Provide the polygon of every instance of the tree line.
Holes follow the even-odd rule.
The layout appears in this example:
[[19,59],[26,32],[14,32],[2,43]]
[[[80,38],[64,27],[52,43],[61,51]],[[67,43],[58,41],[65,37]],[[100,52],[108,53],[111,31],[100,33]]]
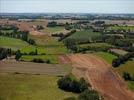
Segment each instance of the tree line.
[[114,67],[118,67],[119,65],[124,63],[129,60],[129,59],[134,57],[134,52],[129,52],[131,53],[127,53],[126,55],[121,56],[116,59],[115,58],[112,62],[112,66]]
[[3,58],[7,58],[7,57],[12,55],[12,52],[10,48],[6,49],[8,48],[0,48],[0,60],[5,59]]
[[[15,27],[11,26],[3,26],[5,27],[0,27],[1,31],[0,29],[0,36],[7,36],[8,37],[20,39],[27,42],[28,43],[32,45],[35,45],[36,44],[34,40],[30,38],[28,38],[28,33],[30,32],[26,31],[19,31],[19,29]],[[11,32],[3,32],[7,30],[14,30]]]

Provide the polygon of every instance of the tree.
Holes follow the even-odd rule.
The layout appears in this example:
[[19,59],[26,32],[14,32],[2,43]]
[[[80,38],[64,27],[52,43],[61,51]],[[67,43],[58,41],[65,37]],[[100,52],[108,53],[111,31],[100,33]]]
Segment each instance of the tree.
[[123,74],[123,78],[127,81],[130,81],[132,79],[129,73],[128,72],[124,72]]
[[100,96],[99,95],[96,91],[92,90],[85,90],[85,91],[81,93],[78,97],[78,100],[100,100]]
[[34,45],[36,44],[34,40],[33,39],[29,39],[28,42],[29,44]]
[[47,25],[47,27],[53,27],[57,26],[57,22],[53,21],[51,23],[50,21]]
[[21,50],[17,50],[15,58],[17,60],[19,60],[22,55],[20,51]]

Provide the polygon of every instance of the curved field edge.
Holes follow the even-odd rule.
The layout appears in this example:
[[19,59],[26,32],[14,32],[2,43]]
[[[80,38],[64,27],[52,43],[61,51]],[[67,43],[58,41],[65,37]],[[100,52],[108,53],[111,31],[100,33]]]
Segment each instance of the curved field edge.
[[94,52],[96,53],[92,53],[95,55],[102,58],[111,65],[113,60],[114,59],[118,57],[114,55],[107,52]]
[[[131,77],[132,76],[134,75],[134,61],[128,61],[124,64],[123,64],[116,68],[115,69],[120,75],[122,77],[124,72],[126,72],[130,73]],[[117,58],[117,57],[109,53],[105,52],[96,52],[98,53],[93,53],[96,55],[102,58],[110,64],[112,64],[112,60],[116,58]],[[127,84],[129,89],[133,91],[134,91],[134,82],[132,81],[126,81]]]
[[74,96],[74,97],[78,95],[73,93],[69,92],[66,92],[59,89],[57,85],[57,81],[60,77],[44,75],[39,75],[15,74],[4,74],[0,73],[0,99],[4,100],[8,99],[13,100],[63,100],[65,98]]

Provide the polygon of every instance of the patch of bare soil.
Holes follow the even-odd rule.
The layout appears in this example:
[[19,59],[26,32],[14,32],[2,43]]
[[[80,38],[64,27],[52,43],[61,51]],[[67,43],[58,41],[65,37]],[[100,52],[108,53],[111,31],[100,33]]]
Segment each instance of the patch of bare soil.
[[63,55],[59,55],[59,62],[62,64],[69,64],[71,62],[69,58],[67,57],[69,56]]
[[47,33],[36,31],[30,31],[30,34],[33,35],[46,35]]
[[102,94],[105,100],[134,100],[134,93],[132,93],[128,90],[126,85],[125,83],[121,78],[112,68],[112,67],[103,60],[102,59],[97,57],[93,55],[83,54],[76,54],[74,55],[70,55],[68,56],[70,59],[72,63],[73,69],[73,73],[76,77],[81,78],[79,77],[84,77],[92,86],[95,89]]

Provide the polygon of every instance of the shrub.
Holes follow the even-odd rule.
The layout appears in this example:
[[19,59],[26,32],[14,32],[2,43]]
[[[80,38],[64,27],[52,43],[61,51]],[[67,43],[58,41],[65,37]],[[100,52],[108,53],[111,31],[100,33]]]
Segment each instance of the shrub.
[[33,62],[40,63],[44,63],[44,60],[43,60],[39,58],[35,58],[31,61]]
[[86,90],[79,95],[78,100],[100,100],[100,97],[98,93],[97,92],[93,90],[87,90],[89,89]]
[[129,73],[128,72],[124,72],[123,75],[124,80],[129,81],[133,80],[132,79]]
[[19,49],[16,53],[15,59],[18,60],[19,60],[22,55]]

